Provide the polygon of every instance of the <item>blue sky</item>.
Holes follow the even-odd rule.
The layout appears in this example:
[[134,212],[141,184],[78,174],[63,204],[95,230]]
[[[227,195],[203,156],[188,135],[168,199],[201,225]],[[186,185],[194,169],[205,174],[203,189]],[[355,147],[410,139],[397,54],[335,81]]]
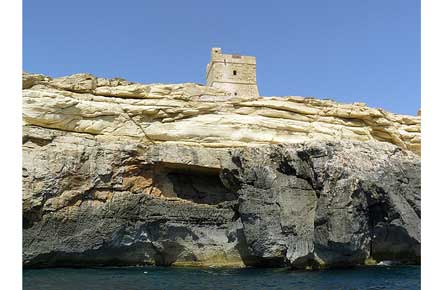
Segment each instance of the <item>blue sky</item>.
[[257,56],[257,79],[261,96],[298,95],[332,99],[343,102],[364,102],[373,107],[380,107],[393,112],[414,115],[420,107],[420,0],[323,0],[253,1],[153,0],[95,1],[23,0],[23,69],[28,72],[41,73],[55,77],[82,72],[88,72],[101,77],[122,77],[131,81],[146,83],[173,83],[188,82],[205,83],[205,66],[209,60],[211,47],[221,47],[225,52]]

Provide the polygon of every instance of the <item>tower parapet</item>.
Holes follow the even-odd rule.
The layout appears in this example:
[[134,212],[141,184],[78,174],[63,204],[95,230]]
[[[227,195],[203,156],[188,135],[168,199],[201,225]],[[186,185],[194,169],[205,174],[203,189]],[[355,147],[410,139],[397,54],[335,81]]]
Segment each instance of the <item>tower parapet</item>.
[[259,95],[256,79],[256,58],[253,56],[244,56],[233,54],[222,54],[221,48],[211,48],[211,60],[207,66],[206,77],[206,85],[222,89],[232,96],[237,96],[253,98],[258,97]]

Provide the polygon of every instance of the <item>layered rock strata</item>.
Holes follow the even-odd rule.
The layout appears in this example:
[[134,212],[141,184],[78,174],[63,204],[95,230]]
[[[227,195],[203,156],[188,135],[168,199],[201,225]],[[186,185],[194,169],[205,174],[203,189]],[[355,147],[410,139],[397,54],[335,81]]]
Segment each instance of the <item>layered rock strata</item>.
[[[282,266],[298,268],[359,265],[369,259],[419,263],[420,256],[420,117],[401,116],[360,105],[344,105],[329,101],[299,98],[259,98],[251,101],[231,98],[214,89],[193,84],[171,85],[139,85],[120,79],[106,80],[83,74],[56,79],[40,75],[25,74],[23,80],[23,263],[25,267],[121,265]],[[387,138],[378,138],[377,130],[388,133]],[[319,132],[325,126],[327,134]]]
[[364,103],[342,104],[332,101],[298,97],[263,97],[252,100],[227,96],[217,89],[189,83],[172,85],[147,85],[131,83],[121,79],[102,79],[86,74],[81,74],[54,79],[40,75],[25,74],[23,84],[23,119],[26,124],[60,130],[104,136],[111,138],[131,138],[136,141],[194,143],[212,147],[231,147],[267,144],[300,143],[309,140],[336,140],[377,141],[390,143],[420,154],[420,117],[399,115],[367,107]]

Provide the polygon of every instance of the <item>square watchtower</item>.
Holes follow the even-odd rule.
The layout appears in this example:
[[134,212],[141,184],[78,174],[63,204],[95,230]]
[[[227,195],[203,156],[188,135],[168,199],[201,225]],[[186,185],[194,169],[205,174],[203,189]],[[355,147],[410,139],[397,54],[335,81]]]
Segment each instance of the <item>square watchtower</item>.
[[258,97],[259,95],[256,79],[256,58],[253,56],[245,56],[230,54],[222,54],[221,48],[211,48],[211,58],[210,62],[207,66],[206,75],[206,85],[219,88],[224,90],[232,96],[237,96],[253,98]]

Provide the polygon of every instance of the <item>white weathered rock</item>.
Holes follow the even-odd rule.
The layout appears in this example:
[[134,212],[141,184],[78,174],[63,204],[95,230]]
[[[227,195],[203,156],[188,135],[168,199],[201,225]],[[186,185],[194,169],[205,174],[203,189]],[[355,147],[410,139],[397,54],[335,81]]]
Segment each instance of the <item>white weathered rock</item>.
[[26,124],[62,130],[99,135],[106,135],[112,138],[132,138],[149,142],[172,142],[195,143],[205,146],[214,147],[248,146],[261,144],[298,143],[307,140],[343,140],[388,142],[420,154],[420,116],[408,116],[395,114],[379,109],[370,108],[361,103],[343,104],[328,100],[298,97],[264,97],[252,99],[237,97],[230,97],[218,89],[189,83],[181,84],[154,84],[148,85],[132,83],[121,79],[109,80],[95,77],[89,74],[79,74],[53,79],[39,75],[23,74],[23,119]]

